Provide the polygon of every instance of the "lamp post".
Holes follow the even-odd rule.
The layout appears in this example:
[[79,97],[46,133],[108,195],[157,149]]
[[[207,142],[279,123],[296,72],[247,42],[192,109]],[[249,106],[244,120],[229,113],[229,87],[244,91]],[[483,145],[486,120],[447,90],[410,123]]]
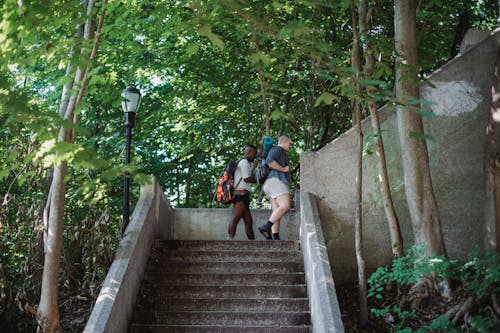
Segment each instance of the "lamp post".
[[[122,106],[125,116],[126,141],[125,154],[125,165],[130,164],[130,152],[132,131],[134,124],[135,115],[140,106],[141,98],[141,94],[139,90],[131,85],[125,88],[122,94],[123,99]],[[123,214],[123,218],[121,232],[123,234],[129,222],[129,213],[130,175],[128,171],[125,171],[124,182]]]

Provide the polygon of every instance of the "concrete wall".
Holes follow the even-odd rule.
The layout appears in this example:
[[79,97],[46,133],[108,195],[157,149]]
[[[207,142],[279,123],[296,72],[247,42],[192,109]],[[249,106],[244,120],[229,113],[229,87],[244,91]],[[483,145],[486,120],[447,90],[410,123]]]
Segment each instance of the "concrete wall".
[[[433,182],[443,228],[446,247],[451,258],[465,258],[475,245],[484,246],[485,218],[484,210],[485,182],[483,161],[493,73],[498,46],[494,37],[499,35],[498,30],[493,37],[489,37],[445,65],[428,78],[436,87],[421,85],[421,98],[433,103],[430,108],[437,117],[424,119],[425,132],[434,137],[436,141],[427,141]],[[356,280],[356,262],[354,250],[355,189],[357,136],[354,131],[350,130],[319,151],[301,154],[301,191],[310,192],[318,198],[318,205],[330,260],[333,265],[333,274],[337,284]],[[376,156],[369,155],[364,157],[363,184],[363,215],[364,247],[367,258],[367,268],[370,272],[380,265],[390,264],[391,259],[390,240],[378,183]],[[406,200],[401,159],[401,154],[395,114],[392,110],[382,109],[380,115],[391,189],[406,248],[413,243],[412,229]],[[362,123],[365,136],[372,133],[371,120],[367,119]]]
[[[197,209],[189,208],[177,208],[173,210],[175,216],[173,230],[173,239],[194,240],[200,239],[207,240],[223,240],[227,239],[227,229],[229,221],[231,217],[231,208],[201,208]],[[298,239],[299,229],[299,217],[294,208],[282,218],[280,228],[280,238],[284,240],[294,240]],[[265,239],[258,231],[257,228],[263,224],[266,223],[271,213],[269,209],[252,209],[253,227],[256,239]],[[236,240],[246,240],[245,228],[244,221],[241,219],[237,227],[237,231],[235,237]]]

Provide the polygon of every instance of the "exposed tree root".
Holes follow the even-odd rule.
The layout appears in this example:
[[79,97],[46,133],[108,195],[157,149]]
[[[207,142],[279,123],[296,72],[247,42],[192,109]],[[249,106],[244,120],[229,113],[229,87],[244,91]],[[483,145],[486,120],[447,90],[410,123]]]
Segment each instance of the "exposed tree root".
[[460,303],[458,304],[456,304],[449,309],[448,310],[445,314],[445,316],[449,319],[454,318],[461,307],[462,304]]
[[420,309],[422,302],[427,299],[431,296],[431,291],[433,290],[432,286],[433,284],[431,280],[426,278],[422,278],[415,284],[410,288],[409,295],[410,308],[413,310],[417,310]]
[[493,312],[494,313],[496,318],[500,320],[500,307],[497,299],[496,294],[494,291],[491,295],[491,299]]
[[473,306],[475,301],[475,297],[473,296],[469,296],[460,306],[453,319],[451,320],[453,324],[457,324],[471,309]]

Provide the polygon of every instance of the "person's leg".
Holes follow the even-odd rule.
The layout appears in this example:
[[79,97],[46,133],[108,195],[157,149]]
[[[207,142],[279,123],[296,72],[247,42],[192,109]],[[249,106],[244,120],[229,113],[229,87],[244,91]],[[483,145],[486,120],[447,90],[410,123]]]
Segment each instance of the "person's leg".
[[272,227],[271,230],[273,234],[279,234],[280,228],[280,220],[279,220],[275,222],[274,222]]
[[253,221],[249,205],[250,201],[249,197],[247,197],[248,199],[244,202],[245,204],[245,208],[242,214],[245,224],[245,229],[247,237],[250,241],[255,239],[255,237],[253,229]]
[[288,186],[275,178],[271,178],[266,181],[263,187],[264,191],[269,198],[272,208],[272,212],[267,223],[258,228],[259,232],[268,240],[275,239],[279,239],[280,220],[282,216],[286,214],[290,208],[290,198]]
[[271,220],[272,217],[274,212],[279,208],[279,205],[276,199],[277,198],[269,198],[271,205],[272,212],[270,217],[269,220],[269,221],[273,223],[273,225],[271,229],[273,234],[278,233],[279,233],[279,226],[280,220]]
[[232,213],[232,218],[228,226],[228,237],[233,239],[236,233],[237,225],[243,214],[245,207],[245,203],[242,201],[238,201],[233,204]]
[[291,194],[288,193],[281,195],[273,199],[276,203],[277,208],[272,210],[271,217],[270,215],[269,221],[273,223],[273,225],[280,221],[281,217],[285,215],[289,210],[291,206],[290,199],[290,195]]
[[272,239],[279,240],[280,222],[281,217],[287,213],[291,206],[290,201],[290,196],[288,192],[279,196],[275,198],[270,197],[269,199],[271,204],[272,210],[271,216],[266,224],[258,228],[259,232],[268,240]]

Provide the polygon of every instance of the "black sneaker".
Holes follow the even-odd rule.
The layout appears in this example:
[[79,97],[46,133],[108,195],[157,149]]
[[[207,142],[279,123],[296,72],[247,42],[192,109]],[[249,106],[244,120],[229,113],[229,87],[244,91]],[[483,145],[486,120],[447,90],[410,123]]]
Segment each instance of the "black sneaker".
[[271,230],[266,228],[266,225],[264,225],[258,228],[258,229],[261,234],[268,240],[272,240]]

